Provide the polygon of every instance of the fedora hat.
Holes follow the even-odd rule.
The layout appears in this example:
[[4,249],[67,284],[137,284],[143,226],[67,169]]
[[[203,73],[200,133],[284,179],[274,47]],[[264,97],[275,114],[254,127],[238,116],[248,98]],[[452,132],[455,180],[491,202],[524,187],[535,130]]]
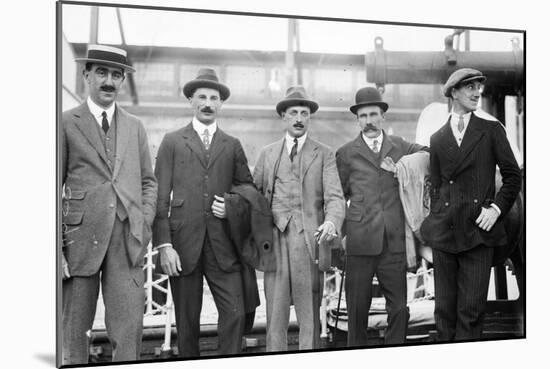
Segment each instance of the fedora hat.
[[87,48],[87,52],[86,57],[80,58],[75,58],[75,61],[79,63],[93,63],[102,64],[122,68],[128,73],[132,73],[136,71],[133,67],[129,65],[127,58],[127,52],[122,49],[110,46],[94,44],[90,44]]
[[481,72],[475,69],[469,68],[463,68],[457,70],[450,75],[448,79],[443,88],[443,92],[445,97],[451,97],[451,93],[452,89],[456,87],[460,84],[463,84],[471,81],[478,80],[483,83],[486,79],[486,78]]
[[319,107],[318,103],[310,99],[307,94],[303,86],[292,86],[287,89],[284,99],[279,102],[276,106],[276,110],[279,115],[282,116],[282,114],[288,107],[293,106],[309,106],[311,114],[315,113]]
[[355,105],[350,107],[350,110],[354,115],[360,107],[367,106],[379,106],[385,113],[389,107],[387,103],[382,101],[381,95],[377,88],[371,87],[363,87],[356,92],[355,99]]
[[216,72],[210,68],[201,68],[198,72],[197,77],[193,80],[186,83],[183,88],[183,93],[187,98],[191,98],[195,90],[199,88],[210,88],[218,90],[220,94],[221,100],[224,101],[230,96],[230,92],[229,88],[225,85],[219,82]]

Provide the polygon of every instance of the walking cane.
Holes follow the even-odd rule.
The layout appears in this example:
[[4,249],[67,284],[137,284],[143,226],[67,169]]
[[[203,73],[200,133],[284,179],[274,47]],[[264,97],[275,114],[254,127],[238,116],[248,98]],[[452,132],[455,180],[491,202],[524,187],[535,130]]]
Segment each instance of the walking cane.
[[341,277],[340,284],[338,300],[337,307],[336,318],[335,323],[335,327],[333,341],[333,347],[336,347],[336,336],[338,328],[338,324],[340,311],[342,292],[343,287],[343,283],[345,276],[345,271],[346,265],[345,260],[344,258],[343,268],[340,272]]

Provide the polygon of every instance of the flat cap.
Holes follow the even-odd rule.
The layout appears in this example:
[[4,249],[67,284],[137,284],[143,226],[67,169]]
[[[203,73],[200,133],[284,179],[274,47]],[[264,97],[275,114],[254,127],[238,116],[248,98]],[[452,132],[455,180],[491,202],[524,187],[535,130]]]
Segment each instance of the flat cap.
[[475,69],[469,68],[463,68],[457,70],[450,75],[448,79],[443,88],[443,92],[445,97],[451,97],[451,90],[459,84],[462,84],[470,81],[477,80],[483,82],[487,79],[481,72]]

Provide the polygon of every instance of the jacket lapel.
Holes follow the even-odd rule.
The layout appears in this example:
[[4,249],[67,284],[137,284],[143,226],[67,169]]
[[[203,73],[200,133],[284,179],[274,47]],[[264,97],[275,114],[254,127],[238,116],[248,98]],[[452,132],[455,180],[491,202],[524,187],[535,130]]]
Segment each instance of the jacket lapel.
[[379,159],[377,159],[377,163],[379,163],[378,161],[381,159],[385,158],[388,154],[393,148],[394,144],[392,140],[389,135],[387,135],[385,131],[383,131],[383,135],[384,135],[381,149]]
[[460,155],[460,149],[453,134],[450,123],[450,116],[447,122],[440,130],[439,133],[441,140],[442,147],[447,156],[453,163],[457,163]]
[[203,153],[202,142],[200,142],[197,133],[193,130],[192,123],[190,123],[183,129],[182,135],[188,147],[195,153],[203,167],[206,168],[207,164],[204,157]]
[[115,113],[116,118],[116,157],[114,165],[113,178],[116,178],[121,166],[122,160],[128,145],[129,135],[129,124],[126,113],[121,109],[117,105]]
[[474,113],[472,113],[470,121],[468,125],[459,151],[460,153],[457,168],[452,172],[455,173],[461,169],[465,165],[467,157],[477,145],[484,134],[484,132],[481,128],[482,123],[477,117]]
[[207,165],[209,169],[224,150],[226,145],[227,140],[227,136],[219,127],[213,137],[212,143],[210,148],[211,152],[210,158]]
[[313,161],[318,155],[318,147],[308,136],[306,139],[302,148],[300,167],[301,168],[300,173],[301,174],[300,178],[300,182],[302,183],[307,172]]
[[98,153],[108,168],[107,159],[104,147],[101,140],[97,127],[96,128],[97,122],[93,116],[88,107],[86,102],[81,105],[79,109],[75,111],[73,116],[76,126],[82,133],[84,135],[91,145]]
[[[278,143],[272,147],[268,154],[267,160],[266,161],[268,165],[268,170],[270,170],[268,178],[269,179],[268,186],[273,193],[273,187],[275,182],[275,178],[278,170],[285,145],[285,139],[283,138],[282,140],[278,141]],[[269,164],[273,163],[273,165]]]

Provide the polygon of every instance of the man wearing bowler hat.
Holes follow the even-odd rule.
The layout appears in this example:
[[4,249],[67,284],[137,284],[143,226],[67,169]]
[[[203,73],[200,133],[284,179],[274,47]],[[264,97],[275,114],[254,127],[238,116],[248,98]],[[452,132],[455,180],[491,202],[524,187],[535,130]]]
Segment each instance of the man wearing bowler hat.
[[115,101],[126,74],[135,71],[128,63],[125,50],[102,45],[88,45],[86,58],[75,59],[85,65],[83,76],[90,95],[82,105],[63,113],[61,123],[61,173],[64,190],[62,209],[63,237],[62,262],[62,317],[63,365],[88,363],[88,331],[92,329],[100,282],[105,306],[105,326],[113,347],[112,354],[113,361],[139,360],[140,353],[145,296],[144,289],[143,257],[151,236],[151,229],[156,209],[157,183],[153,173],[146,132],[140,120],[120,107]]
[[245,321],[243,290],[240,261],[230,238],[223,195],[234,185],[246,183],[253,184],[245,154],[239,140],[223,132],[218,125],[217,118],[223,103],[230,95],[229,87],[219,82],[214,69],[199,69],[197,77],[184,85],[183,93],[190,103],[194,115],[190,123],[183,128],[165,135],[159,149],[155,169],[159,184],[158,207],[153,229],[153,245],[160,250],[160,264],[169,277],[175,308],[179,355],[183,357],[199,357],[200,317],[203,293],[203,275],[207,280],[218,311],[219,355],[240,353]]
[[[452,109],[446,124],[430,137],[430,169],[432,186],[430,214],[421,226],[422,237],[433,249],[435,293],[435,320],[439,341],[481,339],[483,322],[494,249],[507,243],[503,219],[512,206],[521,187],[521,173],[507,139],[504,127],[498,121],[481,118],[476,112],[481,94],[481,87],[486,78],[480,71],[465,67],[452,73],[444,86],[444,95],[452,100]],[[495,194],[495,169],[498,164],[502,178],[502,188]]]
[[341,147],[336,154],[337,164],[345,198],[350,201],[346,214],[344,233],[346,237],[346,297],[348,316],[348,346],[366,345],[367,341],[368,316],[372,298],[372,278],[376,274],[380,288],[385,298],[388,315],[388,326],[385,336],[385,344],[404,344],[409,314],[407,306],[406,259],[404,219],[404,212],[400,201],[398,181],[392,172],[386,170],[381,166],[383,162],[396,162],[404,156],[427,148],[406,141],[400,137],[387,134],[382,128],[388,106],[382,99],[378,89],[371,87],[364,87],[357,91],[355,98],[356,104],[350,107],[351,112],[356,115],[361,131],[357,138]]
[[299,350],[319,348],[320,324],[319,311],[322,292],[320,268],[326,270],[331,264],[327,262],[324,266],[318,261],[327,260],[328,248],[339,232],[343,220],[345,205],[339,180],[333,150],[312,139],[308,133],[311,114],[315,113],[319,107],[317,103],[309,98],[303,86],[292,86],[288,90],[284,99],[277,104],[276,110],[282,120],[285,133],[284,138],[263,148],[260,153],[254,169],[254,182],[270,203],[274,220],[274,249],[277,267],[276,271],[264,273],[264,279],[267,310],[267,330],[266,345],[267,351],[287,351],[287,333],[289,321],[290,305],[294,304],[299,327]]

